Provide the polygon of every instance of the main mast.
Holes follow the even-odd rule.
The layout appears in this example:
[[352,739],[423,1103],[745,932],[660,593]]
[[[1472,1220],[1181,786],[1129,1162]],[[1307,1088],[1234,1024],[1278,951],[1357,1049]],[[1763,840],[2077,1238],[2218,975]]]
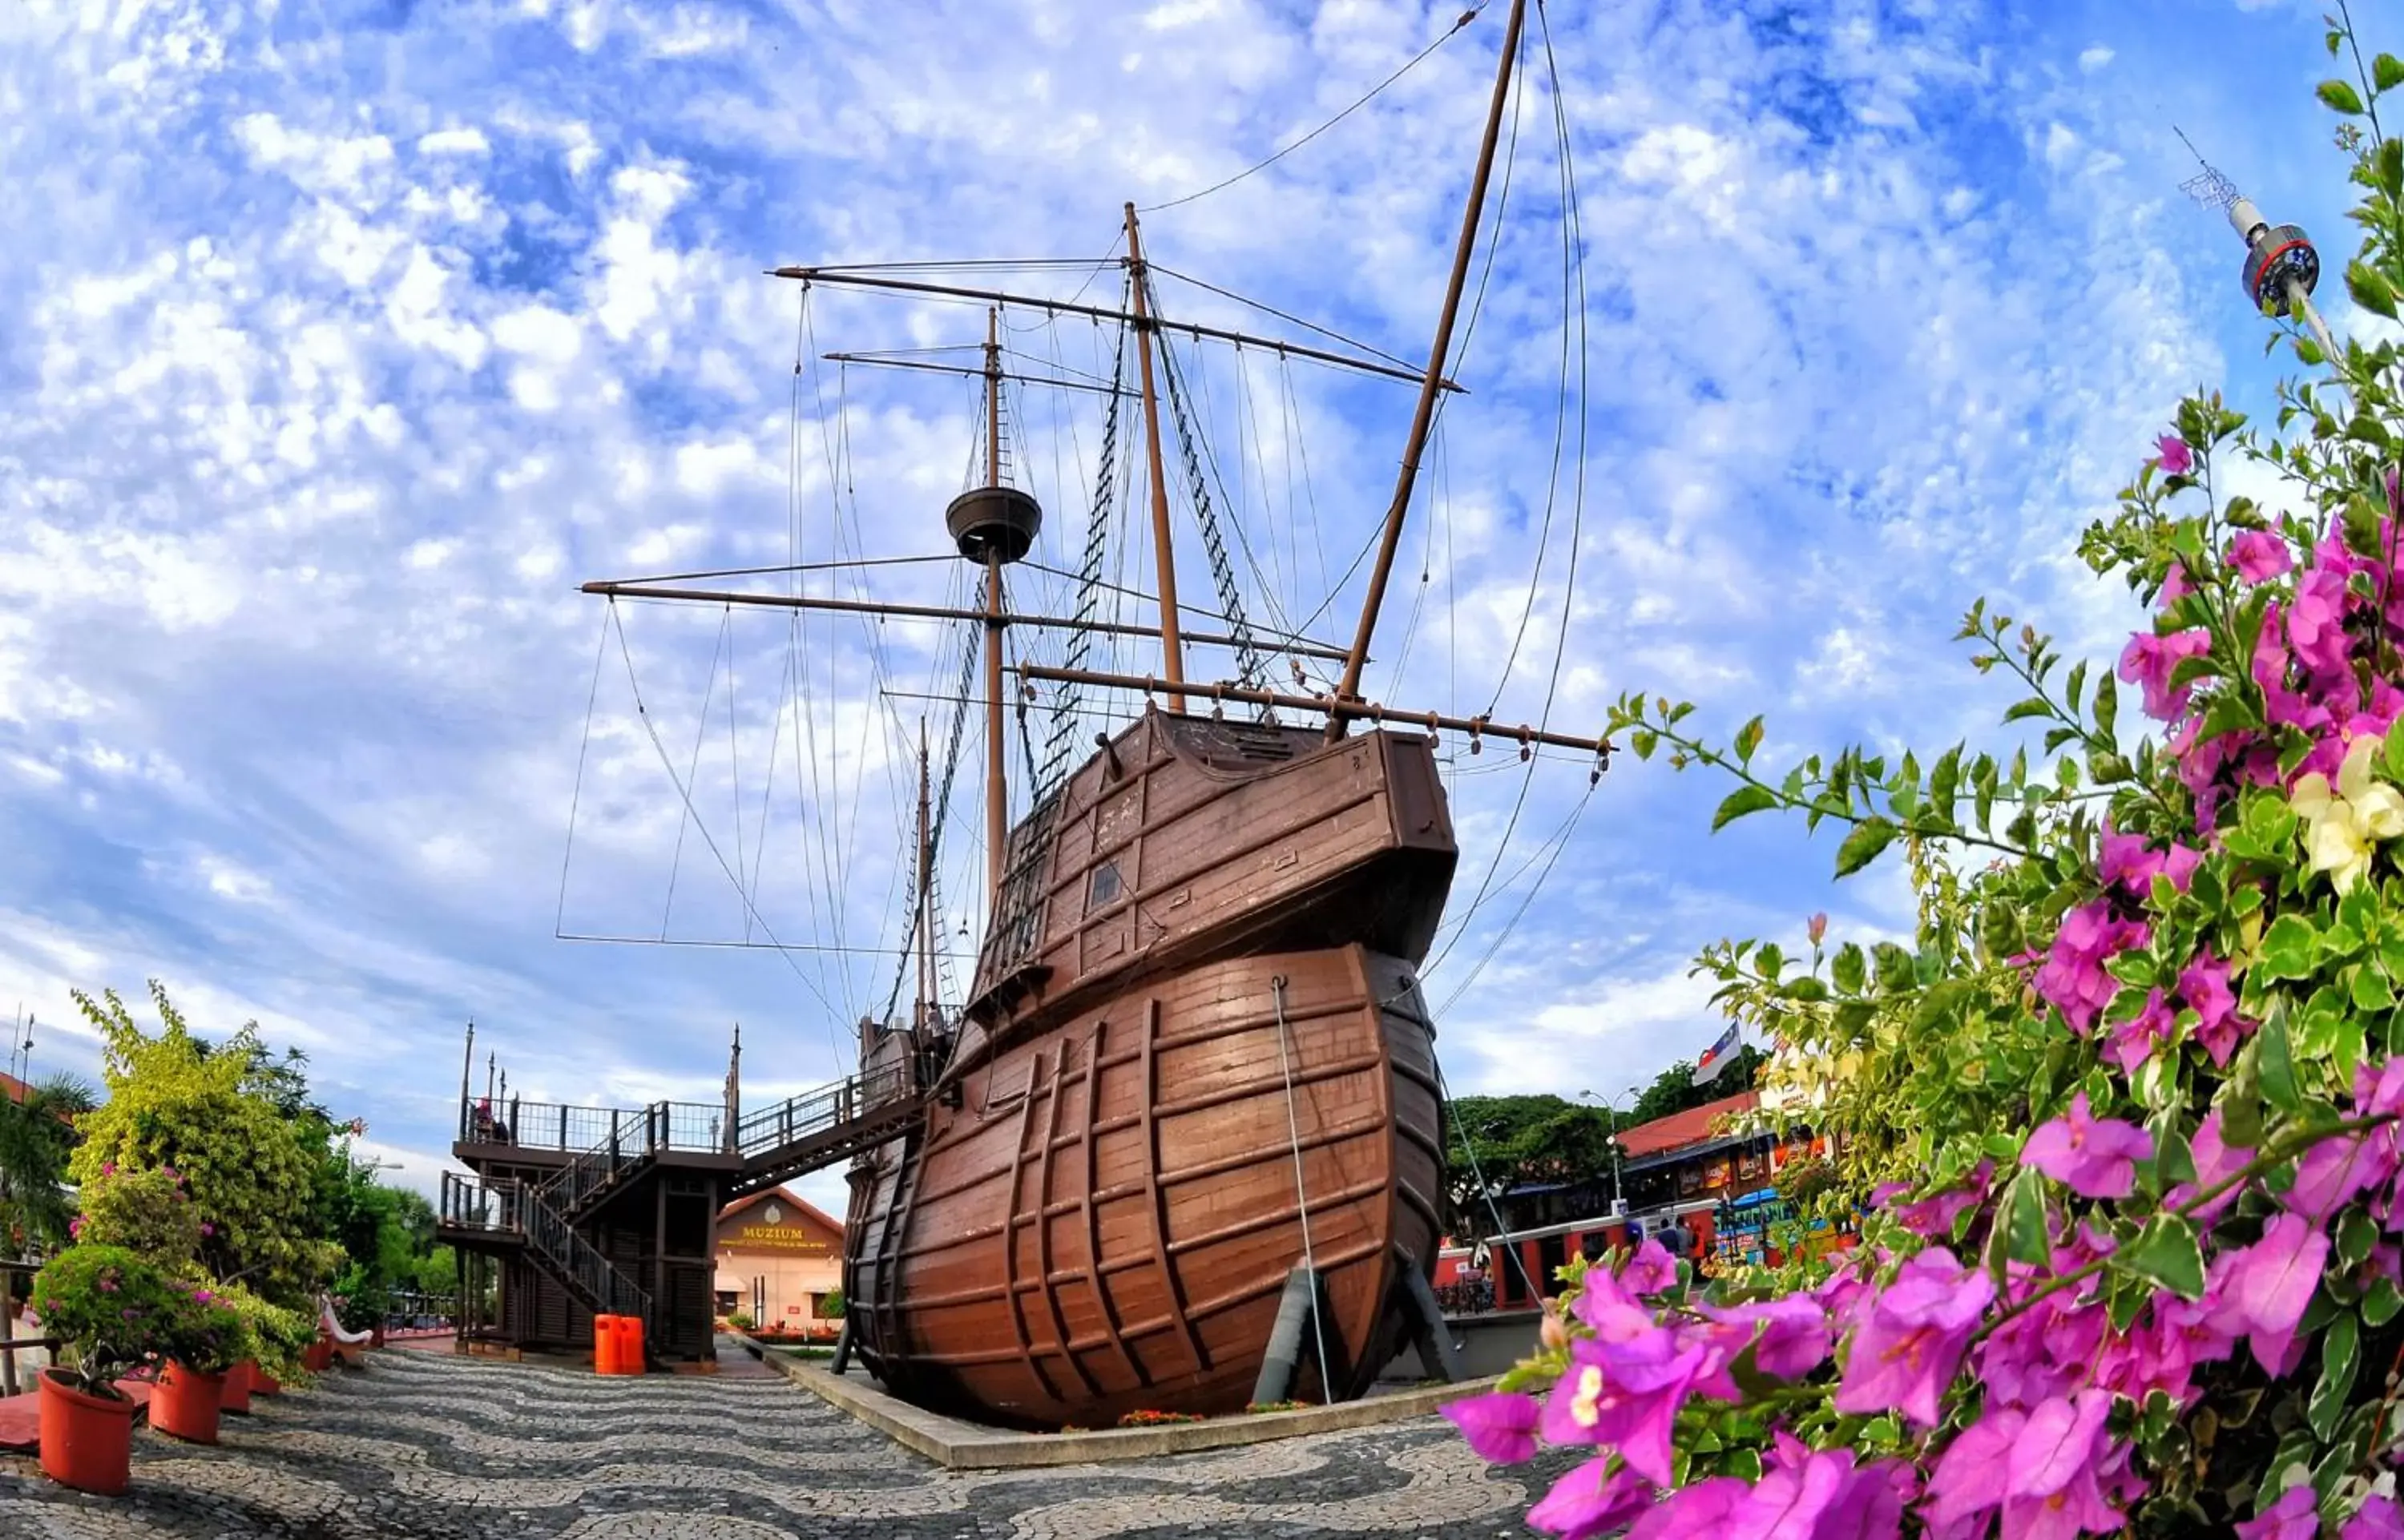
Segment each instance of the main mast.
[[[1336,693],[1341,701],[1359,701],[1361,679],[1398,547],[1433,413],[1489,184],[1524,21],[1525,0],[1513,0],[1500,53],[1484,136],[1460,231],[1446,296],[1377,557],[1360,622]],[[1328,730],[1331,738],[1344,735],[1347,716],[1331,712]]]
[[[1000,889],[1008,829],[1004,748],[1004,711],[1002,693],[1003,601],[1001,588],[1001,557],[998,548],[986,548],[985,611],[984,648],[987,753],[986,784],[987,893],[989,911]],[[986,488],[997,489],[1001,485],[1000,449],[1000,356],[998,339],[998,309],[989,309],[985,356],[987,422]]]
[[1125,206],[1125,230],[1127,242],[1132,309],[1139,363],[1140,394],[1144,418],[1153,526],[1156,558],[1161,636],[1170,709],[1184,711],[1182,651],[1179,634],[1175,570],[1155,390],[1153,348],[1153,324],[1149,313],[1147,268],[1142,259],[1136,207],[1130,200]]

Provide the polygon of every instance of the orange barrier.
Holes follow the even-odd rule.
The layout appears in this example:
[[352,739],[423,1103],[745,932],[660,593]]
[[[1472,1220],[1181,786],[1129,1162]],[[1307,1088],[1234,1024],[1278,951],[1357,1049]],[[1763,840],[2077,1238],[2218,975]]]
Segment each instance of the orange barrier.
[[619,1373],[638,1376],[646,1372],[643,1326],[640,1317],[619,1317],[620,1349]]
[[596,1315],[594,1319],[594,1367],[596,1375],[606,1376],[620,1373],[620,1337],[617,1326],[622,1318],[612,1315]]

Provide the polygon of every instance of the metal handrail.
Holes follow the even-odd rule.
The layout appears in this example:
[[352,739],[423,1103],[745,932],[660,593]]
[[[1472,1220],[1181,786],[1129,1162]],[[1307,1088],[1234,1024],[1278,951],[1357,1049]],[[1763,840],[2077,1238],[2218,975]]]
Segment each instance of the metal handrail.
[[915,1097],[919,1089],[916,1067],[907,1061],[850,1076],[839,1082],[799,1094],[775,1105],[744,1116],[735,1127],[735,1149],[748,1161],[819,1133],[862,1118],[904,1097]]
[[536,1190],[547,1200],[572,1213],[581,1211],[593,1197],[613,1186],[631,1170],[648,1164],[664,1152],[721,1153],[725,1146],[722,1105],[662,1100],[631,1113],[613,1113],[608,1132],[598,1141],[542,1181]]
[[629,1315],[641,1318],[648,1333],[651,1323],[650,1296],[572,1227],[572,1224],[535,1191],[514,1177],[474,1180],[445,1172],[440,1192],[440,1217],[444,1225],[518,1236],[545,1260],[551,1270],[597,1313]]

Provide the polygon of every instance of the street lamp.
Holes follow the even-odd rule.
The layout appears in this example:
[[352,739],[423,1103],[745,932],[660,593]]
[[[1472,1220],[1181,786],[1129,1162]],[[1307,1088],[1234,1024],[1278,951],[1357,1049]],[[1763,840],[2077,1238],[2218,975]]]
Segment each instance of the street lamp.
[[1623,1213],[1625,1209],[1621,1182],[1621,1151],[1616,1130],[1616,1100],[1621,1097],[1634,1097],[1640,1094],[1637,1087],[1631,1086],[1607,1099],[1601,1098],[1590,1090],[1581,1091],[1581,1099],[1597,1101],[1609,1113],[1613,1164],[1613,1206],[1614,1216]]

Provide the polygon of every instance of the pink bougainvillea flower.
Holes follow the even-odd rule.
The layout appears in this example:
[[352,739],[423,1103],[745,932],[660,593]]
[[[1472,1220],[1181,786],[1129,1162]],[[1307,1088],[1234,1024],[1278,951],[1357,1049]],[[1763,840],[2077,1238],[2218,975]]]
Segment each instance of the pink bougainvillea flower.
[[1942,1531],[2001,1505],[2006,1495],[2007,1458],[2026,1421],[2026,1414],[2013,1407],[1992,1407],[1963,1430],[1942,1454],[1931,1474],[1926,1497],[1925,1518],[1932,1530]]
[[1618,1276],[1623,1286],[1631,1294],[1641,1296],[1657,1294],[1674,1286],[1677,1281],[1677,1261],[1657,1239],[1648,1236],[1619,1269]]
[[2067,1397],[2050,1396],[2031,1409],[2008,1453],[2005,1484],[2008,1498],[2045,1499],[2063,1491],[2081,1472],[2091,1475],[2098,1461],[2113,1397],[2106,1392],[2090,1389]]
[[2173,434],[2164,434],[2157,440],[2158,460],[2165,473],[2172,476],[2185,476],[2192,469],[2192,456],[2190,448],[2183,439]]
[[1993,1281],[1981,1269],[1966,1268],[1944,1247],[1929,1247],[1905,1264],[1894,1282],[1869,1298],[1852,1341],[1834,1403],[1839,1411],[1867,1415],[1896,1408],[1923,1426],[1937,1425],[1942,1391],[1950,1383],[1973,1332],[1994,1296]]
[[2326,681],[2348,674],[2347,639],[2342,628],[2345,605],[2345,581],[2341,575],[2324,565],[2300,577],[2285,615],[2288,639],[2297,658],[2309,671]]
[[2171,676],[2180,662],[2207,653],[2210,644],[2209,632],[2199,628],[2159,636],[2150,633],[2134,634],[2118,661],[2117,673],[2121,680],[2141,685],[2145,712],[2159,721],[2171,721],[2183,712],[2192,688],[2191,682],[2172,686]]
[[1932,1239],[1949,1238],[1959,1214],[1976,1208],[1984,1198],[1995,1167],[1992,1160],[1984,1160],[1969,1173],[1967,1185],[1944,1191],[1914,1201],[1894,1206],[1894,1213],[1897,1222],[1911,1232]]
[[[2365,1498],[2360,1507],[2340,1531],[2340,1540],[2404,1540],[2404,1509],[2393,1499],[2374,1493]],[[2391,489],[2394,485],[2395,470],[2389,472]]]
[[2032,1133],[2022,1150],[2021,1162],[2057,1179],[2084,1197],[2122,1198],[2135,1190],[2135,1161],[2151,1157],[2154,1142],[2143,1128],[2121,1120],[2093,1118],[2084,1091],[2076,1094],[2066,1115],[2048,1121]]
[[1571,1366],[1544,1402],[1539,1426],[1545,1441],[1558,1447],[1584,1444],[1615,1448],[1630,1468],[1660,1487],[1672,1484],[1671,1425],[1709,1355],[1703,1346],[1679,1343],[1670,1332],[1657,1328],[1647,1336],[1616,1342],[1584,1339],[1572,1344]]
[[2259,583],[2288,571],[2292,565],[2292,555],[2285,539],[2272,532],[2257,530],[2240,533],[2231,543],[2228,555],[2229,566],[2248,583]]
[[2270,1221],[2257,1242],[2236,1252],[2224,1253],[2213,1263],[2220,1286],[2220,1309],[2216,1323],[2232,1335],[2246,1337],[2260,1365],[2275,1378],[2291,1370],[2295,1332],[2319,1280],[2329,1251],[2328,1238],[2300,1215],[2288,1211]]
[[2153,848],[2145,836],[2104,832],[2099,843],[2099,876],[2106,888],[2117,887],[2142,900],[2150,895],[2153,877],[2166,875],[2179,892],[2187,892],[2202,854],[2174,842],[2165,849]]
[[2229,966],[2225,960],[2206,955],[2190,963],[2179,975],[2176,986],[2181,1000],[2198,1014],[2196,1036],[2217,1067],[2226,1068],[2239,1044],[2256,1029],[2256,1024],[2238,1015]]
[[2194,591],[2183,562],[2174,560],[2168,568],[2157,598],[2158,606],[2166,609]]
[[2287,1488],[2274,1504],[2260,1512],[2254,1519],[2236,1524],[2235,1531],[2242,1540],[2314,1540],[2320,1528],[2316,1506],[2316,1493],[2308,1482]]
[[2368,1134],[2325,1139],[2314,1144],[2299,1161],[2293,1184],[2281,1200],[2292,1211],[2316,1223],[2327,1220],[2357,1193],[2393,1180],[2399,1165],[2393,1137],[2383,1127]]
[[2170,1040],[2175,1029],[2174,1015],[2159,988],[2150,990],[2140,1012],[2134,1017],[2113,1028],[2106,1051],[2125,1074],[2131,1074],[2153,1056],[2159,1044]]
[[1447,1403],[1439,1409],[1460,1429],[1473,1450],[1489,1463],[1516,1463],[1532,1457],[1537,1446],[1535,1434],[1541,1411],[1540,1404],[1530,1395],[1514,1393],[1494,1393]]
[[2109,901],[2099,899],[2071,912],[2063,920],[2032,985],[2041,997],[2056,1006],[2074,1030],[2085,1036],[2121,986],[2104,970],[2106,959],[2123,950],[2148,944],[2151,930],[2142,921],[2113,918]]
[[1526,1516],[1530,1528],[1564,1540],[1586,1540],[1619,1530],[1653,1506],[1653,1489],[1624,1465],[1613,1472],[1611,1458],[1607,1455],[1592,1459],[1561,1476]]
[[1601,1340],[1624,1340],[1656,1332],[1658,1328],[1652,1312],[1641,1304],[1618,1277],[1598,1268],[1586,1273],[1584,1284],[1572,1308],[1577,1316]]
[[1857,1467],[1851,1449],[1811,1451],[1768,1471],[1711,1533],[1770,1540],[1885,1540],[1900,1533],[1901,1496],[1884,1463]]
[[1753,1490],[1747,1482],[1733,1477],[1716,1477],[1676,1491],[1637,1522],[1628,1532],[1626,1540],[1687,1540],[1691,1537],[1722,1533],[1730,1513],[1748,1499]]
[[[2197,1170],[2196,1182],[2174,1185],[2163,1198],[2165,1208],[2183,1209],[2201,1193],[2216,1186],[2242,1169],[2251,1158],[2252,1151],[2224,1144],[2221,1115],[2216,1108],[2206,1116],[2190,1140],[2190,1150]],[[2238,1200],[2241,1189],[2233,1187],[2207,1202],[2191,1215],[2199,1224],[2210,1224]]]
[[1825,1361],[1833,1346],[1834,1333],[1825,1309],[1809,1295],[1794,1295],[1726,1308],[1705,1304],[1698,1307],[1709,1323],[1701,1335],[1714,1351],[1712,1358],[1696,1382],[1696,1392],[1733,1402],[1743,1399],[1726,1366],[1752,1346],[1758,1372],[1776,1379],[1792,1379],[1809,1372]]

